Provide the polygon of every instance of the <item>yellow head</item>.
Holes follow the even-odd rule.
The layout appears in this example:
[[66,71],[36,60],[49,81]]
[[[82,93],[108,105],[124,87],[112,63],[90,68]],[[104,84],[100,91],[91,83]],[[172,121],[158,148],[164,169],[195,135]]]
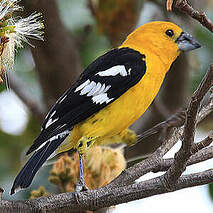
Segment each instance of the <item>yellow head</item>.
[[155,21],[157,22],[151,22],[141,26],[131,33],[123,43],[122,46],[127,46],[135,49],[141,52],[148,51],[155,54],[159,56],[164,63],[168,64],[173,62],[180,53],[182,51],[187,51],[195,49],[200,47],[200,44],[189,34],[183,31],[180,27],[173,23],[169,22]]

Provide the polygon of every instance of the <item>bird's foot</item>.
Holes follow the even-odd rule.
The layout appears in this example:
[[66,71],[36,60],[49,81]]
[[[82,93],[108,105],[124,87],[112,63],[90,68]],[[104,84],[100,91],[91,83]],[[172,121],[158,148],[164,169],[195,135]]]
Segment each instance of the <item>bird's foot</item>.
[[80,180],[79,181],[76,186],[76,192],[88,191],[89,189],[86,185],[84,181]]
[[132,130],[131,129],[128,129],[124,130],[121,134],[121,138],[123,142],[124,143],[128,146],[131,146],[136,144],[137,142],[137,137],[136,133]]

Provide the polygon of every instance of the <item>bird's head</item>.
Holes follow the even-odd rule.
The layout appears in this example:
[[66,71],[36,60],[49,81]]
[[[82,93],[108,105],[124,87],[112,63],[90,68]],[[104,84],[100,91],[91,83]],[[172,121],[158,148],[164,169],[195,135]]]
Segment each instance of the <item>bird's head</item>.
[[145,24],[141,26],[129,35],[122,45],[123,46],[128,46],[138,50],[141,52],[146,51],[146,50],[155,54],[159,56],[165,63],[168,61],[173,62],[180,53],[182,51],[189,51],[201,47],[198,41],[197,41],[189,34],[183,31],[180,27],[173,23],[169,22],[155,21],[157,22],[152,22]]

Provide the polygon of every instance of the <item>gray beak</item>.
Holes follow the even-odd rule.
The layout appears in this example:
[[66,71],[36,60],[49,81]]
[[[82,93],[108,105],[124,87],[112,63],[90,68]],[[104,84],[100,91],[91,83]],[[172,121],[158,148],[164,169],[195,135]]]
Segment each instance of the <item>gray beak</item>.
[[190,51],[201,47],[200,43],[189,34],[185,32],[182,32],[180,36],[177,38],[175,42],[178,44],[178,49],[182,51]]

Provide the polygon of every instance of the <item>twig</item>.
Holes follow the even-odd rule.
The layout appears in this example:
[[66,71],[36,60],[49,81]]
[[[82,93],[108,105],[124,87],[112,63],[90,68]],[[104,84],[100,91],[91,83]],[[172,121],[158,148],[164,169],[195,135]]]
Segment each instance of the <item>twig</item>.
[[191,154],[194,154],[200,150],[208,146],[212,143],[213,137],[213,132],[211,132],[209,136],[202,140],[201,142],[193,144],[191,151]]
[[171,190],[174,185],[185,169],[186,168],[186,164],[191,155],[191,150],[193,146],[194,140],[194,136],[196,124],[196,120],[198,109],[199,111],[200,104],[203,98],[213,84],[213,65],[210,65],[210,67],[206,74],[199,85],[197,90],[194,93],[191,99],[188,110],[187,111],[186,122],[184,126],[183,137],[182,146],[180,150],[175,154],[174,162],[169,169],[165,174],[163,178],[163,183],[164,181],[165,187],[169,190]]
[[[213,136],[211,131],[210,135],[200,142],[193,145],[197,145],[196,148],[194,146],[192,153],[192,155],[187,162],[187,166],[188,166],[205,161],[209,159],[213,158],[213,146],[209,147],[206,146],[208,146],[212,143],[213,139]],[[174,160],[173,158],[169,158],[167,159],[163,159],[158,161],[157,160],[155,165],[153,162],[152,166],[153,165],[152,169],[147,172],[153,172],[155,173],[160,172],[167,171],[172,164],[173,164]]]
[[[187,162],[186,166],[188,166],[196,164],[210,159],[213,158],[213,146],[205,148],[204,148],[193,155],[191,156]],[[168,158],[170,159],[164,159],[157,165],[153,168],[152,172],[154,172],[154,173],[167,171],[174,162],[174,159],[172,158]]]
[[182,12],[190,16],[194,19],[198,21],[205,27],[212,32],[213,32],[213,25],[212,21],[208,18],[204,12],[200,12],[196,10],[191,6],[188,4],[187,0],[177,0],[175,6],[175,8],[180,10]]
[[167,11],[172,11],[172,8],[173,0],[167,0],[166,5]]
[[213,88],[209,91],[211,92],[208,102],[203,106],[202,107],[199,112],[197,118],[197,123],[199,123],[201,121],[208,115],[213,111]]
[[138,136],[138,140],[139,142],[148,137],[154,134],[159,133],[160,137],[159,140],[161,140],[165,139],[165,138],[168,133],[169,129],[171,129],[173,127],[180,127],[184,124],[185,120],[185,110],[181,110],[176,113],[168,118],[167,120],[160,123],[156,125],[150,129],[144,132],[140,135]]

